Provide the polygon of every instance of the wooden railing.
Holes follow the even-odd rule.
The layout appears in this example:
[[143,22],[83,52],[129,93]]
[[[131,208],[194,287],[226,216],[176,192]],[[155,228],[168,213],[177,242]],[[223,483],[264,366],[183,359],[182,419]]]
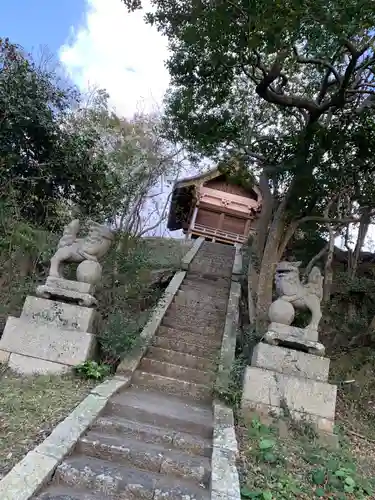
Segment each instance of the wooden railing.
[[227,241],[242,243],[246,243],[245,242],[247,238],[243,235],[219,229],[204,226],[200,224],[195,224],[192,229],[192,233],[201,234],[199,235],[206,236],[220,240]]

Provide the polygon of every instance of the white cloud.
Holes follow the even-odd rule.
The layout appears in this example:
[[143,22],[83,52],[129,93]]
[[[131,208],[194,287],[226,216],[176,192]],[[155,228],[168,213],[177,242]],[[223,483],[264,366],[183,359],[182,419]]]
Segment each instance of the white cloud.
[[[82,25],[72,27],[71,37],[60,50],[60,60],[73,80],[82,90],[94,85],[106,89],[110,96],[110,103],[120,115],[130,117],[137,111],[149,112],[160,107],[163,96],[169,84],[169,74],[163,63],[168,58],[167,42],[155,28],[144,23],[144,10],[129,14],[121,0],[86,0],[86,11]],[[149,2],[145,1],[145,7],[149,9]]]

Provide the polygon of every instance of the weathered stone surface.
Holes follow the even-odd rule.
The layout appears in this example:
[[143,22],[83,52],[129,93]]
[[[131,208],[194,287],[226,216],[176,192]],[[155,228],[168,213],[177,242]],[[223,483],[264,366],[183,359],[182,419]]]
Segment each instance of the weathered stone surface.
[[193,245],[183,258],[181,262],[181,266],[184,271],[188,270],[191,263],[204,241],[204,238],[201,237],[196,240]]
[[56,288],[48,285],[42,285],[37,287],[35,294],[39,297],[50,299],[59,299],[65,301],[77,303],[79,305],[85,307],[92,307],[97,305],[97,300],[91,295],[87,293],[83,293],[72,290],[68,290],[60,288]]
[[236,455],[224,449],[214,446],[212,456],[211,491],[219,493],[222,495],[226,495],[230,498],[232,497],[239,500],[241,499],[239,480],[236,464]]
[[177,352],[174,350],[160,348],[152,346],[148,347],[147,356],[157,360],[171,363],[175,365],[179,365],[204,371],[215,371],[216,365],[209,359],[205,357],[201,357],[192,355],[182,352]]
[[43,455],[35,451],[31,451],[0,481],[0,496],[1,500],[29,500],[38,490],[41,486],[49,480],[58,464],[57,460],[50,456]]
[[282,373],[317,380],[324,382],[328,380],[330,362],[328,358],[321,357],[292,349],[271,345],[264,343],[259,343],[253,350],[251,365],[257,367]]
[[216,401],[213,406],[214,416],[214,423],[213,446],[215,446],[226,450],[238,456],[238,449],[234,425],[233,410]]
[[208,359],[214,362],[218,356],[217,352],[219,347],[213,346],[208,346],[208,347],[197,344],[191,344],[185,341],[182,341],[177,338],[159,336],[154,337],[153,345],[161,348],[166,350],[169,349],[190,355],[195,356],[201,357],[203,356]]
[[93,221],[89,221],[88,235],[84,238],[77,238],[78,234],[81,228],[79,219],[75,219],[64,227],[63,235],[59,242],[58,247],[50,262],[49,276],[62,278],[63,263],[80,263],[85,260],[96,261],[100,260],[108,251],[114,239],[114,234],[109,227],[97,223]]
[[96,345],[96,339],[94,334],[64,329],[59,329],[50,325],[39,325],[35,323],[31,323],[20,318],[9,317],[4,330],[0,343],[0,349],[14,353],[73,366],[79,364],[93,356]]
[[295,312],[294,308],[292,304],[279,298],[272,303],[269,309],[268,314],[270,321],[274,323],[285,325],[290,325],[293,321],[295,316]]
[[76,272],[77,279],[79,282],[88,283],[94,285],[98,284],[101,280],[102,276],[102,267],[100,263],[95,261],[89,260],[83,260],[78,266]]
[[290,302],[294,309],[309,310],[311,313],[311,319],[306,329],[317,331],[322,316],[320,303],[323,295],[323,277],[318,267],[313,267],[309,274],[307,283],[301,283],[299,275],[299,267],[302,262],[280,261],[277,266],[275,276],[276,292],[282,301]]
[[240,277],[242,274],[243,263],[242,254],[242,245],[240,244],[235,244],[235,255],[233,263],[232,272],[232,280],[235,281],[239,281]]
[[52,457],[60,461],[71,452],[77,441],[98,416],[104,409],[107,403],[107,399],[94,394],[90,394],[70,413],[68,417],[63,420],[43,442],[34,450],[41,454]]
[[26,375],[40,374],[41,375],[52,374],[56,375],[61,374],[65,374],[71,371],[72,367],[68,365],[45,360],[33,357],[27,356],[22,355],[14,353],[9,353],[10,355],[9,361],[8,365],[10,369],[18,373]]
[[77,292],[85,294],[93,294],[95,290],[95,286],[89,283],[85,283],[66,279],[48,276],[45,284],[49,287],[63,290]]
[[223,389],[228,384],[229,380],[230,370],[235,357],[235,352],[237,333],[239,322],[239,302],[241,294],[241,286],[238,282],[233,281],[231,286],[228,303],[220,354],[220,359],[218,368],[216,384]]
[[152,359],[148,357],[144,357],[140,364],[140,368],[142,371],[154,373],[173,378],[199,384],[210,385],[213,381],[215,376],[214,372],[199,370],[170,363],[158,360]]
[[153,390],[159,390],[168,394],[183,397],[204,401],[210,401],[212,392],[211,387],[182,380],[178,380],[174,378],[166,377],[161,375],[135,370],[133,377],[133,383],[139,386],[147,387]]
[[[275,418],[281,417],[281,416],[293,419],[293,420],[314,425],[317,430],[326,434],[329,435],[333,434],[334,430],[334,420],[325,418],[320,416],[299,411],[287,409],[286,411],[278,406],[273,406],[268,404],[258,403],[253,403],[248,401],[243,406],[241,412],[244,419],[249,422],[253,419],[255,415],[259,416],[262,422],[267,425],[271,425]],[[336,441],[334,437],[332,441]]]
[[227,495],[226,493],[224,493],[218,491],[212,490],[211,493],[210,500],[239,500],[242,498],[238,496]]
[[109,379],[98,385],[93,389],[92,388],[91,394],[104,398],[108,398],[117,393],[118,391],[127,387],[130,381],[129,377],[116,376],[110,379]]
[[264,337],[264,341],[272,345],[278,345],[292,348],[320,356],[324,356],[325,351],[324,345],[317,341],[318,337],[317,332],[302,329],[285,325],[275,323],[271,323]]
[[28,296],[25,301],[20,318],[26,321],[35,322],[41,324],[49,324],[57,328],[93,333],[95,332],[97,313],[95,310],[81,306],[30,296]]
[[4,365],[8,364],[10,356],[10,353],[7,351],[0,350],[0,364],[4,364]]
[[242,399],[242,408],[251,407],[255,404],[267,405],[278,408],[286,406],[290,412],[295,411],[303,413],[315,415],[333,421],[335,414],[336,397],[337,387],[333,385],[309,379],[305,379],[275,372],[256,367],[251,366],[246,369],[244,379],[244,383]]

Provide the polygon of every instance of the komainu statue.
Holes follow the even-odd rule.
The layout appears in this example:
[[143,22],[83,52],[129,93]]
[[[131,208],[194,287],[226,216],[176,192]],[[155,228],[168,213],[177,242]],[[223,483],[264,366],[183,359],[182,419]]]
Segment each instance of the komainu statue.
[[89,220],[89,230],[87,236],[83,238],[78,238],[77,236],[80,229],[80,221],[76,218],[64,228],[63,235],[59,242],[57,250],[51,259],[50,266],[49,277],[62,278],[62,269],[63,263],[80,263],[84,261],[98,262],[108,251],[115,236],[109,228]]
[[311,320],[306,329],[317,331],[322,316],[320,303],[323,295],[323,277],[318,267],[313,267],[310,273],[306,284],[301,283],[299,275],[299,267],[302,262],[294,262],[282,261],[277,265],[275,278],[276,290],[279,297],[277,302],[282,301],[287,302],[292,305],[295,309],[310,310],[311,314]]

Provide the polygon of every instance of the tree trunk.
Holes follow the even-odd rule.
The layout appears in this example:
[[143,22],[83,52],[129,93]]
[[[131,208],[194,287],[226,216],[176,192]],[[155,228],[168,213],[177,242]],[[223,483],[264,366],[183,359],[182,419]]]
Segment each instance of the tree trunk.
[[360,253],[365,241],[371,221],[371,209],[368,207],[364,207],[361,215],[356,244],[352,258],[352,265],[350,271],[350,278],[354,278],[356,274],[359,262]]
[[262,208],[260,216],[257,222],[256,237],[256,241],[255,248],[258,261],[261,262],[262,257],[266,242],[267,238],[268,231],[272,218],[272,214],[274,206],[274,199],[270,190],[268,177],[265,171],[263,171],[260,177],[259,182],[259,187],[262,193],[263,197],[262,204]]
[[268,235],[264,250],[259,273],[256,308],[256,328],[258,333],[263,333],[268,321],[268,311],[272,301],[273,278],[278,260],[278,250],[284,227],[284,221],[286,201],[280,204],[274,216]]
[[310,261],[307,265],[305,269],[304,275],[307,279],[308,276],[315,264],[317,262],[321,259],[328,250],[329,248],[329,241]]
[[254,268],[252,260],[250,255],[248,269],[248,306],[249,322],[251,326],[255,325],[256,321],[256,315],[254,297],[255,299],[258,282],[258,276]]
[[334,248],[335,234],[331,226],[328,223],[329,229],[329,241],[328,250],[325,263],[324,274],[323,296],[322,301],[323,303],[327,303],[330,299],[332,285],[333,279],[333,275],[332,264],[334,252]]

